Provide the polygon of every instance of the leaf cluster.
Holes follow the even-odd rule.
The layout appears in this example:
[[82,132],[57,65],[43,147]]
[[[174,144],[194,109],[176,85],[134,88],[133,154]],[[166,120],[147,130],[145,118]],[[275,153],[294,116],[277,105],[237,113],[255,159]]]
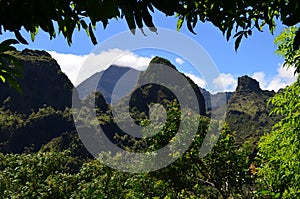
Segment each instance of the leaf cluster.
[[[22,43],[28,43],[19,32],[23,28],[31,34],[32,41],[40,29],[49,34],[50,38],[54,38],[56,35],[55,24],[57,24],[58,32],[63,34],[69,44],[72,44],[72,36],[75,29],[84,29],[90,37],[93,43],[97,43],[96,38],[93,32],[97,22],[101,22],[105,29],[109,23],[109,20],[114,19],[124,18],[134,34],[137,27],[142,29],[145,24],[151,31],[157,32],[152,18],[152,14],[156,9],[169,16],[177,15],[178,19],[177,30],[181,28],[185,20],[189,30],[193,33],[195,27],[198,22],[210,22],[222,31],[226,38],[230,39],[233,29],[235,33],[236,43],[235,48],[237,49],[242,38],[250,36],[253,29],[261,31],[264,26],[267,25],[272,34],[276,25],[275,20],[279,19],[284,25],[291,26],[299,23],[300,4],[300,0],[290,1],[273,0],[265,2],[259,2],[247,0],[242,1],[234,0],[229,2],[221,0],[189,1],[191,0],[175,0],[171,3],[166,0],[157,1],[153,0],[138,0],[122,1],[118,0],[110,1],[111,0],[73,1],[58,1],[60,0],[42,2],[25,0],[21,2],[17,1],[0,1],[0,35],[2,30],[13,32],[18,40]],[[299,48],[300,40],[300,32],[295,39],[294,47]]]
[[22,78],[23,76],[21,72],[22,70],[22,63],[16,57],[12,55],[7,53],[7,52],[17,50],[12,45],[20,43],[17,40],[13,39],[9,39],[0,43],[0,80],[4,83],[8,82],[10,86],[14,87],[17,91],[18,90],[21,94],[22,90],[18,81],[18,78]]
[[[299,162],[300,156],[299,149],[300,115],[299,111],[300,103],[300,79],[298,77],[296,82],[282,90],[273,97],[269,101],[274,107],[271,114],[281,115],[282,119],[274,125],[272,131],[262,136],[258,144],[259,150],[259,156],[258,160],[260,164],[257,181],[260,186],[260,191],[257,193],[260,198],[299,198],[300,194],[300,186],[299,182],[300,166]],[[295,27],[291,27],[286,29],[276,38],[275,42],[278,46],[277,53],[284,56],[285,60],[285,66],[288,67],[295,66],[296,68],[295,74],[299,74],[299,50],[295,49],[293,45],[293,37],[300,31]]]

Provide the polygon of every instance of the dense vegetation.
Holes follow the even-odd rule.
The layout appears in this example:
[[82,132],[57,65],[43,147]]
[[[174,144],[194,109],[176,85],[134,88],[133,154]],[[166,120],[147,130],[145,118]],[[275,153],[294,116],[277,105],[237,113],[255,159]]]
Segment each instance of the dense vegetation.
[[[197,154],[201,142],[208,128],[205,124],[208,119],[201,116],[198,134],[189,150],[173,164],[162,170],[145,174],[133,174],[123,173],[104,166],[97,160],[89,160],[88,155],[80,156],[77,150],[80,142],[75,132],[70,133],[71,129],[61,132],[54,128],[70,123],[69,109],[63,106],[45,103],[30,107],[31,97],[22,107],[25,112],[17,112],[18,108],[12,93],[6,93],[1,110],[1,147],[5,153],[14,152],[23,154],[0,154],[0,190],[2,198],[154,198],[292,198],[299,198],[300,192],[299,175],[300,171],[299,134],[299,100],[300,82],[299,78],[295,83],[274,96],[269,101],[273,106],[273,114],[277,114],[280,120],[259,140],[257,157],[253,163],[253,157],[248,158],[253,148],[246,143],[236,145],[234,136],[239,133],[241,127],[232,133],[225,124],[220,138],[213,151],[204,158],[199,158]],[[228,40],[233,36],[236,40],[235,48],[237,49],[243,37],[249,37],[255,29],[261,31],[266,24],[273,33],[276,19],[288,26],[297,25],[300,21],[300,0],[287,1],[273,0],[264,2],[235,0],[231,1],[192,1],[178,0],[170,3],[165,0],[159,1],[144,0],[140,1],[113,1],[109,0],[97,1],[52,1],[42,2],[26,0],[22,1],[0,1],[0,34],[4,31],[13,32],[20,42],[27,43],[20,33],[21,28],[30,33],[33,41],[40,28],[49,34],[50,38],[55,37],[57,32],[61,32],[70,45],[74,29],[85,29],[94,44],[96,40],[93,31],[97,22],[102,22],[105,28],[112,18],[124,18],[133,33],[136,27],[142,28],[145,24],[152,31],[156,31],[150,11],[154,12],[154,8],[170,16],[178,16],[178,30],[186,20],[188,29],[192,32],[198,21],[211,23],[222,31]],[[10,44],[16,44],[17,40],[8,40],[0,43],[0,80],[14,87],[20,92],[22,92],[18,78],[23,77],[18,59],[7,52],[14,49]],[[287,67],[296,66],[296,73],[300,72],[299,48],[300,40],[300,28],[292,27],[285,31],[275,40],[278,45],[278,53],[285,57]],[[233,103],[239,110],[231,113],[250,113],[250,118],[255,117],[263,105],[252,110],[248,106],[245,110]],[[171,125],[164,128],[160,138],[169,136],[178,121],[173,121]],[[98,120],[104,125],[111,122],[110,114],[100,112]],[[176,118],[178,113],[171,103],[169,116]],[[16,138],[18,143],[26,142],[35,144],[30,146],[15,145]],[[258,119],[267,122],[265,111]],[[246,131],[255,131],[252,124]],[[159,147],[159,142],[149,142],[155,146]],[[261,133],[245,132],[251,136]],[[54,24],[58,24],[58,31],[54,30]],[[232,103],[242,95],[233,97]],[[36,143],[32,141],[42,139],[44,141]],[[233,116],[228,122],[235,123]],[[32,90],[24,92],[27,96]],[[46,74],[44,70],[39,74]],[[28,78],[33,80],[36,76]]]
[[268,101],[274,106],[272,113],[279,115],[283,118],[279,122],[274,125],[272,131],[264,135],[260,140],[258,145],[259,151],[258,160],[259,168],[257,181],[261,187],[259,192],[262,196],[266,196],[276,198],[300,198],[300,186],[299,182],[300,166],[299,140],[300,124],[299,110],[300,100],[300,94],[299,59],[300,51],[293,48],[293,38],[299,29],[300,28],[293,27],[284,30],[275,40],[278,47],[277,53],[285,57],[285,66],[290,67],[294,66],[296,69],[295,74],[298,75],[296,82],[289,86]]
[[[1,161],[0,180],[1,194],[4,198],[15,197],[20,198],[29,197],[38,198],[42,197],[49,198],[106,198],[124,197],[133,198],[184,198],[191,197],[222,198],[236,197],[243,198],[244,195],[251,195],[253,176],[248,168],[251,163],[249,156],[252,152],[252,148],[246,143],[243,148],[235,143],[235,135],[229,130],[228,126],[224,126],[220,139],[213,152],[204,158],[199,158],[199,150],[208,129],[209,117],[203,116],[204,106],[203,98],[198,89],[198,99],[201,107],[200,111],[201,115],[194,115],[199,124],[198,130],[192,146],[174,163],[163,169],[145,174],[129,174],[107,167],[99,160],[95,160],[82,144],[79,138],[72,120],[72,111],[77,111],[82,124],[89,124],[100,123],[101,127],[108,130],[107,136],[118,146],[131,151],[148,152],[155,151],[169,142],[181,142],[180,138],[174,141],[174,136],[177,132],[181,114],[185,117],[191,117],[190,113],[183,112],[176,101],[164,87],[150,86],[140,89],[141,93],[132,96],[136,99],[140,97],[153,98],[155,103],[163,103],[167,111],[167,118],[166,123],[158,134],[149,139],[135,139],[129,138],[117,127],[112,118],[110,108],[105,102],[103,96],[96,92],[97,118],[89,118],[86,109],[72,110],[69,106],[69,101],[65,101],[65,109],[53,102],[59,98],[55,95],[51,95],[51,89],[54,93],[56,88],[66,88],[63,98],[70,99],[70,81],[62,75],[58,65],[52,60],[50,56],[42,52],[25,50],[21,53],[17,51],[17,56],[24,64],[25,74],[29,73],[34,74],[34,68],[43,68],[52,72],[53,85],[49,87],[42,82],[48,81],[46,77],[37,75],[34,81],[39,83],[34,84],[28,83],[29,79],[23,79],[19,82],[25,91],[30,90],[31,101],[24,106],[22,95],[6,85],[2,85],[3,95],[0,124]],[[146,108],[152,101],[140,100],[147,104],[133,104],[132,111],[134,119],[141,125],[150,124],[149,115]],[[176,69],[169,61],[159,58],[155,58],[152,63],[161,62]],[[93,93],[81,103],[85,106],[92,101]],[[141,75],[151,78],[155,77],[148,70]],[[43,88],[49,91],[46,98],[39,90]],[[184,132],[188,134],[190,129],[184,127]],[[190,82],[195,90],[197,88],[194,82]],[[41,107],[37,108],[38,103]]]
[[[86,159],[85,161],[74,154],[74,149],[70,147],[67,151],[61,152],[56,147],[49,147],[46,153],[44,149],[37,153],[25,153],[17,155],[10,154],[4,155],[0,155],[1,159],[0,170],[0,194],[5,198],[13,197],[20,198],[28,197],[33,198],[122,198],[195,198],[203,197],[208,198],[228,198],[232,197],[237,198],[244,198],[245,195],[250,195],[253,188],[253,176],[248,168],[250,164],[249,156],[251,149],[245,144],[242,148],[235,144],[234,136],[225,125],[218,143],[210,154],[204,158],[199,158],[199,150],[206,132],[208,119],[204,117],[200,119],[198,132],[193,144],[186,153],[175,162],[167,167],[157,171],[143,174],[131,174],[109,168],[101,163],[101,160]],[[165,128],[158,139],[147,142],[149,150],[160,148],[162,144],[161,141],[173,135],[174,129],[179,121],[178,114],[181,114],[175,103],[168,111],[168,116],[174,119]],[[137,143],[130,146],[132,150],[140,150],[141,144]],[[139,139],[131,142],[141,142]]]
[[[52,107],[52,101],[47,97],[40,96],[34,99],[43,106],[37,108],[34,103],[28,104],[26,109],[13,102],[18,102],[17,91],[15,96],[7,96],[2,102],[0,125],[1,152],[0,157],[0,195],[4,198],[145,198],[297,198],[299,194],[299,185],[298,181],[299,169],[298,135],[299,129],[299,116],[298,112],[299,102],[299,80],[280,93],[276,94],[260,90],[257,83],[247,77],[242,77],[239,82],[237,90],[229,100],[229,109],[227,114],[233,114],[238,113],[239,119],[243,118],[249,122],[251,118],[253,123],[245,128],[241,125],[235,127],[234,117],[227,121],[231,124],[223,126],[221,136],[211,152],[203,158],[199,158],[199,150],[209,127],[210,118],[202,115],[195,115],[199,123],[199,128],[192,144],[187,151],[172,164],[162,169],[148,173],[132,174],[113,169],[103,164],[101,159],[97,160],[92,157],[82,144],[78,136],[72,120],[72,111],[79,111],[79,117],[87,123],[98,123],[111,132],[107,135],[118,146],[131,151],[147,152],[156,150],[172,140],[180,121],[180,114],[190,114],[180,110],[175,99],[168,99],[165,105],[167,109],[167,122],[158,134],[151,139],[130,139],[115,126],[109,107],[100,93],[96,93],[97,109],[97,118],[88,118],[85,110],[71,110],[67,103],[65,107],[57,106]],[[269,112],[266,108],[267,99],[273,104],[273,113],[280,114],[276,121],[273,130],[261,137],[258,146],[258,154],[256,147],[257,139],[266,131],[262,123],[254,123],[257,119],[262,117],[266,118]],[[55,64],[51,65],[60,81],[55,81],[56,86],[66,88],[66,98],[71,88],[65,76],[61,76],[60,68]],[[39,61],[33,62],[28,58],[18,57],[23,61],[32,63],[31,66],[49,63],[53,63],[50,57],[36,52],[26,51],[33,56],[45,56]],[[135,118],[139,124],[144,125],[150,123],[149,116],[146,112],[143,117]],[[24,83],[24,89],[30,89],[33,95],[40,91],[33,88],[37,85]],[[297,51],[289,53],[290,63],[299,55]],[[278,42],[279,46],[291,44],[288,40],[281,41],[279,36]],[[262,128],[260,132],[248,132],[257,127]],[[151,89],[147,88],[141,92],[150,95]],[[82,103],[91,103],[88,96]],[[146,110],[132,107],[133,112],[139,110]],[[285,48],[281,48],[280,52],[286,54]],[[251,108],[243,105],[253,103]],[[32,70],[28,64],[24,69]],[[38,81],[45,81],[42,76]],[[186,128],[186,134],[190,129]],[[160,93],[164,91],[154,91]],[[251,117],[247,118],[249,113]]]

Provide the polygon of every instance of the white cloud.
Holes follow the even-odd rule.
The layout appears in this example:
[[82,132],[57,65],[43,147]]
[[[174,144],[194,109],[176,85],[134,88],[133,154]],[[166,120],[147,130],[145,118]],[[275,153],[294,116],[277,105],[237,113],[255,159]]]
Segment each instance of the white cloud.
[[266,81],[264,72],[255,72],[252,76],[252,78],[258,81],[260,85],[260,87],[264,89],[266,87],[267,83],[267,81]]
[[283,88],[295,82],[296,78],[294,75],[295,67],[285,68],[281,63],[277,69],[277,74],[268,78],[265,77],[265,73],[261,72],[258,72],[254,73],[252,77],[258,81],[259,81],[260,85],[261,88],[265,90],[272,90],[277,91],[281,88]]
[[215,88],[212,90],[217,91],[233,91],[235,90],[237,85],[237,81],[232,74],[228,73],[227,74],[221,73],[218,77],[213,80],[213,83]]
[[48,51],[48,52],[57,62],[59,64],[62,71],[63,72],[69,77],[70,81],[74,84],[78,73],[84,61],[87,57],[87,55],[82,55],[66,54],[58,53],[54,51]]
[[[272,76],[268,76],[263,72],[257,72],[253,73],[252,78],[257,80],[259,82],[261,89],[266,90],[273,90],[277,92],[280,89],[292,84],[292,83],[296,81],[297,77],[294,76],[294,74],[295,68],[293,67],[287,68],[280,64],[277,69],[277,74],[276,74]],[[237,80],[238,79],[234,78],[234,75],[229,73],[227,74],[221,74],[215,79],[213,81],[215,88],[216,89],[211,89],[209,90],[213,93],[223,91],[234,91],[237,85]]]
[[193,74],[189,73],[185,73],[185,75],[189,77],[190,79],[194,81],[194,83],[196,83],[199,87],[204,88],[207,84],[205,80]]
[[[62,71],[66,74],[72,83],[76,85],[97,72],[107,69],[112,64],[123,66],[131,67],[138,70],[145,70],[151,60],[149,57],[142,57],[132,52],[115,48],[110,50],[101,52],[100,54],[80,55],[58,53],[54,51],[47,52],[57,61],[60,66]],[[283,88],[293,83],[296,79],[294,75],[295,68],[291,67],[287,69],[280,64],[277,69],[277,74],[272,76],[268,76],[263,72],[257,72],[253,73],[252,78],[256,79],[260,83],[260,87],[264,90],[272,90],[277,91],[281,88]],[[220,91],[235,91],[237,84],[237,80],[233,74],[227,73],[228,74],[221,73],[217,78],[213,80],[214,88],[207,88],[213,93]],[[184,73],[189,77],[199,86],[203,88],[207,87],[207,82],[203,79],[191,73]],[[181,58],[175,58],[176,63],[180,64],[185,63]],[[80,72],[80,76],[78,76],[79,70]]]
[[184,63],[184,59],[183,61],[182,59],[178,57],[179,58],[174,59],[176,60],[174,61],[180,65],[182,65]]
[[127,50],[123,50],[116,48],[114,49],[110,49],[107,51],[102,51],[101,53],[97,54],[92,53],[88,55],[83,55],[63,54],[52,51],[49,52],[53,58],[57,60],[57,61],[61,67],[62,71],[66,74],[74,85],[78,85],[81,82],[95,73],[106,69],[112,64],[126,67],[130,67],[139,70],[145,70],[152,59],[147,57],[142,57],[134,53]]
[[287,68],[288,67],[284,67],[282,66],[284,65],[280,64],[278,69],[277,70],[279,76],[283,78],[285,78],[291,80],[295,80],[295,78],[294,73],[296,68],[295,67],[291,67]]
[[102,56],[111,58],[112,56],[112,59],[115,58],[113,64],[121,66],[129,67],[133,68],[137,70],[145,70],[149,64],[151,60],[151,58],[147,57],[142,57],[127,50],[115,49],[110,49],[109,51],[105,51],[101,53],[98,55],[96,56]]

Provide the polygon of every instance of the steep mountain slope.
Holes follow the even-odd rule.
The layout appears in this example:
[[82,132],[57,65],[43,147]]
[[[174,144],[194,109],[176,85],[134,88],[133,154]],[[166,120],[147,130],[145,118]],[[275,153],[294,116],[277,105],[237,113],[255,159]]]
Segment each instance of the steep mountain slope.
[[[185,98],[189,98],[190,93],[188,92],[188,88],[192,88],[196,96],[198,102],[197,103],[201,116],[206,114],[204,98],[199,90],[197,85],[188,77],[178,71],[174,65],[168,60],[160,57],[154,57],[151,61],[146,71],[142,72],[139,77],[138,84],[137,82],[139,88],[135,90],[131,97],[132,97],[131,104],[137,108],[140,112],[144,112],[148,113],[148,108],[149,104],[154,103],[164,103],[164,101],[172,101],[178,97],[178,96],[169,89],[161,84],[150,83],[152,82],[159,82],[163,80],[169,81],[171,87],[179,92],[181,96],[184,96]],[[178,75],[186,79],[188,83],[187,85],[182,84],[182,82],[178,79]],[[172,68],[174,72],[170,73],[168,67]],[[144,85],[140,87],[139,85]],[[146,83],[151,82],[148,84]]]
[[[129,93],[136,83],[139,75],[141,71],[136,70],[132,68],[126,67],[122,67],[114,65],[111,65],[109,68],[103,71],[96,73],[86,80],[79,85],[77,87],[78,92],[81,99],[86,97],[86,96],[92,92],[99,91],[104,97],[107,103],[113,103],[119,100],[127,94]],[[118,91],[118,96],[114,96],[114,101],[112,101],[112,95],[114,88],[118,82],[121,77],[126,74],[126,81],[121,82],[124,89],[122,89],[119,93]]]
[[272,126],[277,118],[268,116],[271,110],[271,107],[267,105],[267,100],[275,94],[273,91],[269,91],[261,90],[257,81],[247,76],[243,76],[238,78],[238,85],[233,95],[229,100],[227,105],[226,116],[226,121],[229,125],[231,129],[237,132],[238,141],[242,141],[246,139],[253,139],[253,143],[257,141],[259,136],[266,132],[270,131]]
[[[221,92],[214,94],[212,94],[208,91],[200,87],[199,86],[200,91],[202,94],[205,100],[205,103],[206,109],[209,113],[212,109],[216,110],[221,107],[226,105],[231,97],[233,96],[234,92]],[[212,105],[212,100],[213,102],[213,108]]]
[[19,81],[24,94],[19,93],[14,89],[2,83],[0,85],[0,110],[1,114],[0,119],[0,151],[6,153],[22,153],[26,151],[38,151],[44,145],[54,138],[60,136],[62,133],[74,131],[75,127],[69,109],[72,104],[72,92],[73,86],[65,74],[61,72],[60,67],[54,59],[45,51],[36,51],[26,49],[21,52],[12,52],[23,64],[23,72],[24,78]]
[[[89,155],[78,137],[70,109],[72,105],[72,92],[73,86],[66,75],[62,73],[58,64],[46,51],[39,51],[25,50],[21,52],[14,52],[24,65],[24,79],[19,80],[24,93],[23,95],[4,84],[0,83],[0,105],[0,152],[11,153],[35,152],[41,149],[46,150],[53,148],[58,150],[71,149],[77,154],[85,156]],[[261,90],[257,81],[246,76],[238,78],[238,85],[235,93],[225,92],[227,104],[226,120],[232,130],[236,131],[239,143],[249,138],[256,142],[259,136],[265,132],[270,130],[277,118],[269,117],[271,107],[267,106],[266,101],[276,93]],[[162,74],[166,74],[166,68],[157,66],[162,65],[176,70],[175,66],[169,61],[160,57],[154,57],[146,71],[143,72],[132,70],[133,77],[125,87],[135,89],[130,95],[126,95],[129,91],[124,91],[117,99],[124,97],[117,105],[126,106],[122,102],[128,100],[132,116],[138,123],[142,118],[135,117],[144,111],[143,116],[149,117],[149,104],[154,103],[159,103],[167,106],[169,101],[176,99],[176,95],[167,88],[159,84],[144,84],[144,82],[153,82]],[[93,76],[80,85],[84,95],[89,94],[89,82],[102,76],[101,81],[97,84],[97,89],[105,94],[97,93],[96,98],[96,105],[100,111],[98,115],[101,127],[107,132],[107,136],[113,141],[115,134],[125,135],[122,131],[114,122],[109,106],[106,102],[111,103],[111,94],[120,77],[133,69],[124,67],[112,66],[106,70]],[[196,95],[201,114],[206,115],[205,102],[210,111],[212,98],[217,106],[223,106],[224,100],[218,100],[222,94],[212,95],[203,89],[199,89],[197,85],[189,78],[177,71],[179,75],[183,76],[190,84],[177,88],[183,96],[188,97],[185,86],[192,87]],[[175,76],[169,74],[163,77],[176,80]],[[87,97],[84,103],[89,103]],[[82,117],[85,118],[84,111]],[[132,85],[137,82],[136,86]]]
[[[147,81],[152,82],[157,76],[158,70],[156,69],[153,70],[153,64],[164,64],[177,70],[174,65],[169,62],[169,61],[162,58],[156,57],[151,62],[147,70],[142,72],[128,67],[123,67],[112,65],[107,69],[93,75],[79,85],[77,87],[78,92],[81,99],[85,98],[89,94],[96,91],[100,92],[104,97],[107,103],[111,104],[116,102],[130,93],[130,92],[134,87],[137,88],[142,81]],[[151,85],[151,91],[143,98],[148,98],[149,102],[155,98],[157,98],[156,101],[165,98],[169,100],[174,98],[170,92],[158,85]],[[196,84],[189,78],[183,74],[179,73],[182,75],[188,80],[190,84],[193,88],[200,102],[199,107],[201,110],[201,114],[206,114],[203,111],[205,105],[202,103],[204,100],[202,94],[198,90]],[[114,101],[112,101],[112,97],[113,91],[116,85],[120,79],[124,75],[126,75],[126,81],[122,81],[122,89],[118,90],[117,95]],[[144,99],[137,100],[133,99],[133,101],[144,101]],[[136,94],[142,91],[138,89],[135,93]],[[145,89],[143,93],[147,93]],[[161,94],[159,97],[156,95]],[[136,98],[136,96],[132,98]]]
[[73,85],[67,77],[61,70],[60,67],[54,59],[47,52],[43,51],[31,50],[26,49],[21,52],[11,52],[23,63],[23,72],[24,78],[19,80],[21,86],[23,91],[23,94],[18,93],[17,91],[6,84],[0,83],[0,104],[4,105],[8,109],[16,112],[29,114],[33,111],[37,111],[41,107],[50,106],[58,110],[63,110],[67,107],[71,107],[72,101],[72,93]]

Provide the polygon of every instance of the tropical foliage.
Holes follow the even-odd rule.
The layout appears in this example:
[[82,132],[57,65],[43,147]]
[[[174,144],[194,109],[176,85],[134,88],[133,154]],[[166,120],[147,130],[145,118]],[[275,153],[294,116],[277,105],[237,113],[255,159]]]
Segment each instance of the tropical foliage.
[[[271,98],[269,102],[274,106],[272,113],[280,115],[283,117],[280,122],[274,125],[272,131],[261,138],[258,146],[259,148],[259,162],[260,166],[258,170],[258,182],[262,187],[258,194],[262,196],[277,198],[299,198],[300,194],[300,185],[299,181],[300,173],[300,156],[299,149],[300,145],[299,141],[300,123],[300,114],[299,110],[300,104],[300,81],[299,76],[296,82]],[[298,30],[295,26],[285,30],[275,40],[279,47],[277,52],[286,58],[285,67],[296,67],[295,75],[298,75],[299,69],[299,50],[295,50],[292,46],[292,39]]]
[[[267,25],[272,33],[276,25],[275,20],[279,20],[284,24],[288,26],[295,25],[300,22],[300,0],[290,1],[273,0],[265,2],[257,2],[248,0],[244,1],[234,0],[229,2],[225,1],[209,1],[173,0],[172,3],[166,0],[159,1],[151,0],[131,0],[126,2],[117,0],[87,1],[60,1],[58,0],[45,3],[27,0],[22,2],[16,1],[0,1],[1,12],[0,17],[1,21],[0,30],[0,35],[2,30],[13,32],[18,40],[23,43],[28,43],[21,35],[19,31],[23,28],[31,34],[32,41],[40,29],[49,34],[50,38],[55,37],[57,33],[62,33],[70,45],[72,41],[72,36],[75,29],[84,29],[90,37],[93,43],[97,42],[93,32],[97,22],[101,22],[105,28],[109,25],[109,21],[113,19],[121,19],[125,18],[129,28],[134,32],[137,27],[141,29],[145,25],[155,32],[156,30],[152,17],[154,10],[159,10],[167,16],[174,16],[178,17],[178,23],[177,27],[179,30],[185,20],[191,33],[198,22],[210,22],[224,33],[228,40],[231,36],[232,31],[236,32],[233,37],[236,38],[236,49],[242,38],[250,36],[253,29],[261,31],[263,26]],[[300,41],[300,32],[295,39],[294,47],[299,47]],[[57,23],[58,31],[54,28]]]
[[[77,155],[79,143],[77,137],[67,140],[68,144],[57,147],[68,135],[57,132],[55,128],[46,130],[41,128],[47,121],[56,126],[65,126],[70,120],[70,110],[57,110],[51,107],[45,107],[28,114],[16,113],[4,108],[0,110],[1,147],[7,147],[13,139],[29,139],[39,136],[45,137],[51,133],[61,137],[53,140],[41,148],[42,143],[38,143],[38,148],[21,146],[19,154],[10,154],[11,149],[0,155],[0,195],[4,198],[225,198],[300,198],[300,161],[299,145],[300,117],[299,110],[300,80],[298,76],[297,81],[274,96],[269,101],[274,108],[272,114],[278,114],[281,120],[273,126],[272,130],[260,138],[258,145],[258,155],[254,163],[250,155],[253,149],[247,142],[237,144],[235,138],[236,132],[231,132],[226,124],[222,129],[221,136],[211,152],[204,158],[199,157],[199,149],[208,130],[208,118],[199,115],[199,127],[192,145],[177,161],[165,168],[154,172],[139,174],[130,174],[115,170],[104,165],[99,160],[89,159],[87,155],[83,159]],[[26,1],[0,1],[0,35],[2,30],[13,32],[20,43],[27,43],[20,33],[21,28],[30,33],[33,41],[40,28],[54,38],[58,32],[63,34],[69,44],[72,44],[72,36],[75,29],[84,29],[95,45],[97,41],[93,31],[97,22],[102,22],[105,29],[111,19],[125,18],[130,29],[143,28],[144,24],[152,31],[156,31],[151,16],[155,9],[161,11],[167,15],[178,17],[177,29],[181,28],[184,21],[191,32],[199,21],[210,22],[222,31],[227,39],[236,38],[236,50],[243,37],[249,37],[254,30],[262,31],[264,26],[268,26],[271,34],[276,26],[275,19],[290,27],[274,40],[278,46],[278,54],[285,56],[285,67],[295,67],[295,74],[300,73],[300,32],[298,27],[292,27],[300,22],[300,0],[288,1],[273,0],[265,2],[247,1],[191,1],[177,0],[170,3],[166,1],[120,1],[58,1],[44,2]],[[18,60],[8,52],[15,49],[10,45],[18,44],[16,40],[6,40],[0,44],[0,78],[2,82],[7,82],[20,91],[18,79],[22,77]],[[178,126],[178,115],[182,114],[175,105],[169,108],[167,125],[163,127],[156,140],[146,141],[148,149],[156,149],[172,141],[172,137]],[[110,111],[98,116],[102,126],[111,125]],[[143,140],[132,140],[131,150],[144,150]],[[138,122],[145,125],[150,121],[144,118]],[[12,144],[12,149],[20,146]],[[84,111],[80,116],[84,119]],[[58,31],[54,27],[57,23]],[[175,141],[181,144],[180,139]]]

